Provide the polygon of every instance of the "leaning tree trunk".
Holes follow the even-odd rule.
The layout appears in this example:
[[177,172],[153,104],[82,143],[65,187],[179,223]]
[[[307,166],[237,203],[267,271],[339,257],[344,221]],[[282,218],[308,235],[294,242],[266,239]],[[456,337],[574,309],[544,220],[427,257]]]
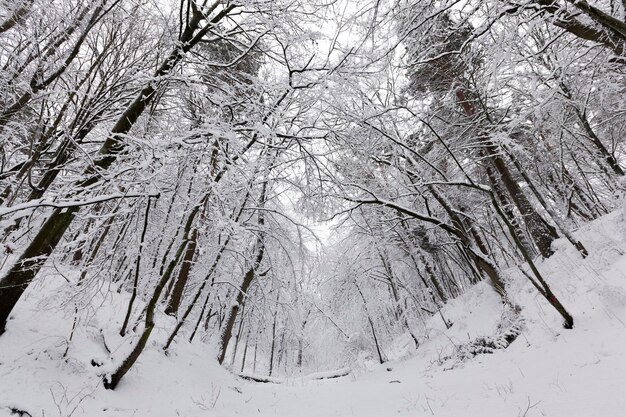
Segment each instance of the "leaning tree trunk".
[[588,257],[588,252],[582,243],[574,237],[572,232],[560,216],[544,198],[542,194],[535,185],[514,155],[505,148],[504,148],[514,165],[522,176],[537,199],[544,208],[549,214],[561,232],[580,253],[583,258]]
[[105,376],[104,381],[105,388],[110,389],[114,389],[118,384],[126,373],[130,370],[143,351],[150,336],[155,324],[154,319],[156,308],[162,292],[167,283],[170,279],[175,268],[183,254],[184,250],[190,237],[191,230],[194,220],[208,196],[206,193],[205,195],[195,206],[187,218],[183,236],[183,241],[179,247],[177,252],[160,278],[145,309],[144,324],[144,329],[138,341],[132,351],[124,360],[120,366],[110,375]]
[[[169,347],[193,309],[207,284],[210,282],[209,288],[213,287],[215,279],[215,273],[223,254],[227,248],[232,237],[232,233],[229,234],[219,249],[209,270],[202,283],[197,290],[193,298],[175,327],[174,330],[169,337],[163,349],[167,353]],[[206,299],[196,325],[189,341],[191,341],[196,332],[205,310],[210,294],[210,289],[207,294]],[[238,222],[239,218],[239,214],[233,221]],[[239,213],[240,215],[243,210],[244,206],[242,205],[241,211]]]
[[[233,328],[239,311],[245,301],[247,296],[247,292],[255,277],[263,259],[265,252],[265,248],[263,232],[260,232],[256,240],[255,247],[256,256],[247,272],[245,274],[234,304],[231,308],[227,316],[225,325],[221,337],[220,348],[218,356],[218,361],[221,365],[223,363],[232,334]],[[262,185],[259,199],[261,208],[265,206],[268,182],[266,179]],[[258,226],[262,229],[265,223],[265,213],[261,210],[258,213]]]
[[573,318],[557,297],[553,293],[551,288],[545,280],[537,268],[530,254],[527,252],[516,234],[514,226],[509,222],[499,205],[493,193],[490,193],[492,203],[498,214],[506,224],[512,237],[534,275],[534,280],[530,275],[526,275],[527,277],[543,297],[554,307],[564,320],[563,325],[565,329],[572,329],[574,324]]
[[489,162],[488,160],[484,167],[492,187],[494,194],[508,219],[514,227],[519,238],[526,250],[532,253],[536,253],[535,247],[533,245],[528,239],[528,235],[524,230],[523,225],[519,218],[515,213],[513,209],[513,205],[510,201],[510,197],[503,188],[500,179]]
[[34,0],[26,0],[23,4],[13,11],[11,15],[3,22],[0,25],[0,33],[6,32],[16,25],[24,20],[28,14],[31,6]]
[[151,202],[151,198],[148,198],[145,211],[142,231],[139,244],[138,252],[136,257],[134,275],[132,291],[124,321],[120,330],[120,335],[123,337],[126,333],[126,329],[128,325],[133,308],[134,302],[137,295],[140,271],[140,268],[144,245],[149,219],[149,214]]
[[490,280],[490,282],[495,291],[506,301],[507,297],[505,285],[504,281],[499,270],[492,261],[488,258],[489,254],[488,250],[477,233],[471,234],[475,240],[477,237],[480,244],[478,250],[473,250],[479,243],[476,243],[471,239],[467,229],[473,227],[458,214],[460,210],[455,210],[448,200],[434,186],[430,186],[429,190],[449,216],[453,224],[459,232],[457,236],[460,238],[464,246],[468,249],[467,254],[476,265],[477,269],[485,273]]
[[[623,57],[625,50],[626,37],[616,31],[614,26],[615,22],[610,16],[607,18],[606,14],[582,1],[578,2],[571,0],[566,0],[579,8],[603,27],[599,28],[596,26],[585,23],[577,18],[578,14],[570,12],[553,0],[534,0],[534,2],[541,6],[540,10],[546,14],[550,15],[549,20],[552,24],[565,30],[581,39],[592,41],[602,45],[606,48],[614,52],[618,57]],[[624,58],[615,61],[624,64]],[[623,27],[624,23],[619,24]],[[584,3],[586,7],[581,5]]]
[[263,259],[264,255],[265,249],[262,237],[258,237],[256,245],[256,257],[251,266],[245,274],[234,304],[231,308],[226,320],[225,326],[221,336],[220,350],[218,356],[218,361],[221,365],[224,360],[230,340],[231,340],[233,328],[239,312],[245,301],[247,294],[247,292],[255,277],[258,269]]
[[[78,206],[55,209],[23,253],[0,281],[0,335],[4,332],[8,317],[21,296],[57,246],[79,210]],[[158,83],[150,82],[140,92],[133,102],[129,105],[113,127],[110,136],[106,139],[93,163],[84,173],[85,178],[75,183],[72,189],[81,192],[98,182],[103,174],[114,164],[120,154],[126,150],[125,137],[147,107],[154,96]],[[154,75],[154,79],[160,79],[168,75],[184,56],[206,33],[236,6],[228,6],[207,23],[204,28],[198,30],[206,17],[201,11],[195,10],[176,47],[163,62]]]
[[[189,341],[192,342],[202,319],[209,300],[212,288],[215,282],[215,272],[224,253],[228,246],[230,241],[233,236],[233,231],[229,231],[225,240],[224,240],[215,256],[214,260],[205,277],[185,311],[172,332],[163,348],[164,352],[168,352],[169,347],[180,330],[198,301],[206,285],[210,282],[206,297],[203,306],[191,335]],[[238,223],[245,208],[250,194],[249,188],[243,199],[239,210],[231,218],[234,223]],[[205,327],[208,327],[208,323],[213,314],[209,310]]]
[[192,232],[191,238],[188,243],[179,273],[174,285],[167,305],[165,311],[166,314],[171,315],[177,315],[182,298],[184,289],[187,283],[192,265],[194,256],[196,251],[198,232],[196,228]]
[[354,284],[358,292],[363,303],[364,308],[368,321],[377,353],[380,365],[386,362],[385,361],[380,345],[378,338],[376,333],[374,324],[368,309],[366,300],[362,292],[355,279],[354,280]]
[[[499,153],[497,148],[486,134],[480,132],[478,138],[483,148],[483,152],[490,162],[492,163],[509,195],[520,212],[523,219],[528,228],[529,232],[539,251],[545,257],[550,257],[554,252],[551,247],[553,241],[557,239],[558,235],[554,227],[550,226],[539,214],[534,208],[513,176],[508,166],[505,161]],[[456,97],[458,102],[466,116],[471,118],[475,118],[477,114],[474,104],[470,99],[471,93],[468,93],[463,87],[459,86],[456,91]],[[497,188],[497,183],[492,185]]]
[[280,290],[277,290],[276,300],[275,305],[275,310],[273,316],[272,332],[272,336],[270,350],[269,366],[268,375],[272,376],[273,371],[274,367],[274,360],[276,344],[276,334],[278,315],[279,298],[280,294]]

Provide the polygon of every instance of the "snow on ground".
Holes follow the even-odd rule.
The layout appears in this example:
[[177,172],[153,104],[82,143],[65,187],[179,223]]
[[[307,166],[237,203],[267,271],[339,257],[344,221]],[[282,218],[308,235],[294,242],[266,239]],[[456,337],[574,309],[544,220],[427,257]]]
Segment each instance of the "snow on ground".
[[[103,390],[99,375],[109,364],[99,328],[110,329],[104,336],[117,361],[130,345],[115,334],[127,297],[118,294],[100,301],[104,306],[79,319],[89,325],[79,325],[64,359],[74,318],[71,308],[42,310],[40,304],[55,305],[49,295],[52,287],[62,296],[64,281],[41,283],[29,290],[27,299],[20,303],[6,334],[0,337],[0,416],[11,415],[11,408],[25,410],[33,416],[184,416],[385,417],[389,416],[488,417],[522,416],[577,417],[626,417],[626,213],[617,211],[580,230],[578,236],[592,254],[584,261],[567,242],[560,242],[557,254],[539,266],[576,321],[574,330],[564,330],[557,315],[518,272],[510,270],[510,287],[516,301],[524,307],[525,328],[516,341],[507,349],[461,362],[445,358],[459,345],[479,336],[492,334],[500,316],[500,304],[486,283],[482,283],[447,305],[443,314],[455,324],[445,331],[438,316],[430,320],[429,338],[411,358],[388,363],[369,371],[331,380],[290,379],[281,384],[259,384],[238,379],[214,362],[215,353],[204,344],[178,343],[169,357],[160,351],[169,324],[160,329],[149,347],[115,392]],[[92,358],[106,363],[102,368],[90,365]]]

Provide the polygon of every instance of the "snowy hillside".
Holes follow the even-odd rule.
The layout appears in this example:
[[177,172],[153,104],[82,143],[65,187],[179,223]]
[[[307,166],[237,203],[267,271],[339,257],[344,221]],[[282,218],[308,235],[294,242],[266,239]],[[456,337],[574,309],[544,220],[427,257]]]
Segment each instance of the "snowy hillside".
[[[64,280],[52,277],[32,288],[8,325],[8,333],[0,339],[0,416],[16,415],[59,416],[267,416],[372,417],[401,416],[481,416],[620,417],[625,415],[626,403],[626,224],[624,212],[620,210],[604,217],[583,228],[577,235],[590,251],[591,256],[584,261],[575,250],[562,242],[556,255],[539,265],[552,284],[564,289],[560,294],[576,319],[574,330],[564,330],[556,314],[514,270],[509,271],[516,301],[522,305],[525,324],[521,336],[507,348],[460,361],[457,348],[475,337],[492,335],[497,324],[501,303],[484,282],[446,305],[442,313],[454,324],[447,331],[438,317],[431,318],[428,331],[430,338],[408,359],[392,361],[368,371],[355,371],[348,376],[326,380],[313,380],[295,377],[282,380],[280,384],[249,382],[234,376],[214,361],[215,354],[203,343],[178,343],[168,357],[160,349],[167,332],[160,332],[133,370],[115,392],[103,389],[100,375],[128,346],[110,330],[100,334],[99,329],[115,329],[119,323],[109,322],[112,313],[126,301],[124,294],[96,302],[98,295],[94,295],[92,316],[79,318],[85,321],[71,337],[74,316],[35,307],[52,292],[63,293]],[[103,340],[112,354],[107,353]]]

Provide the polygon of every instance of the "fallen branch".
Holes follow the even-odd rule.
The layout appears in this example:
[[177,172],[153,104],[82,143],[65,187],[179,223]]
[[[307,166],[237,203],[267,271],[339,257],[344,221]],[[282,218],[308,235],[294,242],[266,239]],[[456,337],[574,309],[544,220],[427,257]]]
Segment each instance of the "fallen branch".
[[[306,375],[300,378],[304,381],[331,379],[343,377],[348,375],[351,373],[351,369],[347,367],[336,370],[318,372]],[[267,383],[280,384],[286,382],[287,379],[275,377],[240,373],[236,375],[243,379],[255,382],[262,383]]]
[[279,384],[284,382],[284,380],[283,379],[267,376],[261,376],[249,374],[238,374],[236,375],[243,379],[261,383],[270,383]]
[[343,377],[348,375],[351,373],[351,369],[348,367],[340,369],[331,371],[324,371],[310,374],[303,377],[304,380],[316,380],[331,379]]
[[8,407],[11,413],[11,415],[17,415],[21,417],[32,417],[32,414],[24,410],[15,407],[9,406],[11,407]]

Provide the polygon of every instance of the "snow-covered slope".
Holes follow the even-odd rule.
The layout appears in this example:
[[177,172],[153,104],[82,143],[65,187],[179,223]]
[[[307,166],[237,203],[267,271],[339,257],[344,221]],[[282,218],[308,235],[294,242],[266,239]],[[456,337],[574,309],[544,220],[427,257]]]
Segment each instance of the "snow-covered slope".
[[[160,329],[143,356],[115,391],[105,391],[98,376],[109,366],[109,355],[104,346],[105,339],[114,362],[129,345],[115,333],[120,323],[109,323],[111,312],[124,308],[126,296],[92,294],[92,316],[81,317],[70,343],[69,338],[74,322],[71,306],[55,308],[53,292],[62,293],[65,280],[49,277],[30,290],[9,323],[7,333],[0,338],[0,416],[11,415],[11,410],[23,410],[34,416],[286,416],[356,416],[360,417],[413,416],[481,416],[626,417],[626,215],[619,210],[581,229],[577,235],[591,253],[585,261],[566,241],[560,242],[557,254],[540,264],[540,268],[575,319],[574,330],[564,330],[557,315],[518,272],[510,270],[510,288],[516,302],[523,306],[525,325],[522,333],[508,349],[462,361],[454,356],[456,348],[477,337],[492,334],[500,318],[501,308],[497,298],[484,282],[445,306],[444,315],[455,324],[446,331],[439,316],[431,319],[428,339],[411,358],[388,363],[372,370],[330,380],[292,379],[280,384],[259,384],[238,379],[215,363],[215,354],[203,343],[178,343],[169,357],[159,350],[168,329]],[[104,362],[104,366],[92,366],[92,360]],[[40,308],[43,301],[49,308]]]

